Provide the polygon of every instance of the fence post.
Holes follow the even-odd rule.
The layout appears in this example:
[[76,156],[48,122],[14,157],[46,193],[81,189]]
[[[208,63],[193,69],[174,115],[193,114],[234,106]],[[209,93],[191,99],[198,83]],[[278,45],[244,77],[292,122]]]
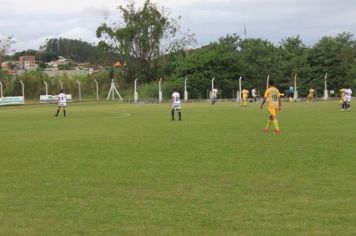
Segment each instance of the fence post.
[[1,82],[0,83],[0,93],[1,99],[3,96],[3,86]]
[[23,103],[24,105],[25,103],[25,88],[24,84],[22,80],[20,80],[20,81],[22,88]]
[[96,93],[97,101],[99,101],[99,87],[98,82],[95,78],[94,81],[96,85]]
[[43,81],[45,85],[46,90],[46,94],[48,97],[48,83],[45,81]]
[[79,80],[77,80],[76,83],[78,84],[79,96],[79,101],[81,102],[82,101],[81,94],[81,84]]

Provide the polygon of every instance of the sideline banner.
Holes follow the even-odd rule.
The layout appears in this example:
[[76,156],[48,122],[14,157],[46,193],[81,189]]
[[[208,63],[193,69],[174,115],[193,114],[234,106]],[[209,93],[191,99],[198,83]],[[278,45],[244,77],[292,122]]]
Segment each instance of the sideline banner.
[[0,98],[0,105],[23,105],[24,103],[24,97],[22,96],[18,96],[14,97],[4,97]]
[[[58,96],[56,95],[40,95],[40,103],[57,103],[58,100],[57,99]],[[72,102],[72,95],[70,94],[66,94],[66,98],[67,102]]]

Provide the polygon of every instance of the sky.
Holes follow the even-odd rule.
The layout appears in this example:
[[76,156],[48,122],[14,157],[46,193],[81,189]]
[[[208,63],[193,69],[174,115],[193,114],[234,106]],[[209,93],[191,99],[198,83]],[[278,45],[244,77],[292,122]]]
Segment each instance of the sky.
[[[181,16],[180,24],[183,32],[189,30],[194,33],[199,46],[208,44],[227,34],[236,33],[244,37],[244,25],[246,25],[247,37],[267,39],[275,43],[280,42],[283,38],[300,35],[306,45],[312,45],[324,36],[333,36],[344,31],[356,33],[356,0],[151,0],[154,2],[169,9],[174,17]],[[39,49],[40,45],[44,43],[47,38],[64,38],[81,39],[88,42],[94,43],[98,41],[95,34],[97,27],[104,22],[122,22],[117,6],[125,4],[125,0],[62,0],[58,1],[42,0],[0,0],[0,37],[13,35],[16,41],[13,49],[17,51],[29,49]],[[145,0],[135,0],[139,7]]]

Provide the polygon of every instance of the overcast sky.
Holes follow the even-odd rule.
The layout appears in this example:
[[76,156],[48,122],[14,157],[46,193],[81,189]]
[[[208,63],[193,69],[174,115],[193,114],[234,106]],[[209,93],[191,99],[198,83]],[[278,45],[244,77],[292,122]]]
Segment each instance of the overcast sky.
[[[356,33],[356,0],[151,0],[171,10],[173,16],[182,16],[181,25],[182,30],[190,29],[196,35],[199,45],[203,45],[213,41],[229,33],[236,33],[243,36],[245,23],[247,30],[247,37],[257,37],[270,40],[277,43],[283,38],[300,35],[304,42],[309,45],[313,44],[323,36],[328,35],[335,35],[344,31]],[[17,42],[13,49],[19,50],[30,49],[38,49],[40,44],[44,42],[46,38],[61,37],[80,39],[90,42],[97,42],[95,34],[96,29],[106,18],[110,21],[119,20],[119,15],[116,7],[124,3],[124,0],[61,0],[57,1],[43,0],[0,0],[0,36],[13,35]],[[135,1],[140,5],[144,0]]]

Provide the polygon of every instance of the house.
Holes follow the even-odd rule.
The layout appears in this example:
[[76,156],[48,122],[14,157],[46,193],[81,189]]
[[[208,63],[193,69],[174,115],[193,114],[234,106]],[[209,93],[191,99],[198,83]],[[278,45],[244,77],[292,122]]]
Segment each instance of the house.
[[46,63],[47,66],[49,67],[48,70],[58,70],[60,66],[65,66],[70,64],[71,62],[71,60],[69,59],[67,59],[61,56],[60,55],[58,60]]
[[39,66],[36,63],[36,61],[35,56],[20,56],[19,58],[19,62],[24,70],[30,70],[35,69]]
[[6,70],[9,74],[13,75],[16,75],[18,70],[21,70],[22,69],[22,65],[17,61],[3,61],[5,62],[1,63],[1,67],[5,72]]

